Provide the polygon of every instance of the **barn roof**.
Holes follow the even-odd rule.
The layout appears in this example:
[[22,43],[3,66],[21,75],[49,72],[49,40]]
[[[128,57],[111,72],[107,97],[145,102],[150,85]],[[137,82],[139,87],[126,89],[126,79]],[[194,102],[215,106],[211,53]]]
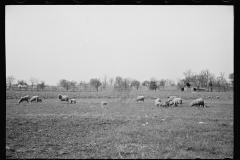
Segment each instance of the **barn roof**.
[[191,85],[191,87],[198,87],[196,83],[194,82],[189,82],[187,83]]

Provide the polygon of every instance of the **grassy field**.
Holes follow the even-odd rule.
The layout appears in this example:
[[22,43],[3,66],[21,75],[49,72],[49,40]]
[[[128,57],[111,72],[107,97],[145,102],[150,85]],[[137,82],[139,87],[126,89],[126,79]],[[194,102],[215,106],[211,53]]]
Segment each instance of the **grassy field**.
[[[77,104],[68,104],[57,99],[58,92],[19,92],[7,91],[6,98],[6,158],[109,158],[156,158],[160,159],[165,158],[201,158],[212,159],[233,158],[233,92],[196,92],[198,93],[174,91],[161,91],[157,92],[153,91],[115,92],[100,92],[62,93],[77,98]],[[172,106],[168,108],[158,107],[154,106],[154,97],[159,97],[164,100],[169,95],[176,95],[183,98],[184,104],[177,107]],[[25,102],[19,105],[16,105],[19,96],[28,94],[31,95],[39,95],[44,98],[42,103],[35,103],[29,104]],[[205,101],[209,107],[205,108],[190,107],[189,104],[192,100],[200,97],[205,98]],[[136,95],[144,95],[148,98],[143,102],[136,102]],[[107,106],[103,108],[99,105],[102,100],[109,102]],[[209,95],[221,97],[218,99],[206,99]]]

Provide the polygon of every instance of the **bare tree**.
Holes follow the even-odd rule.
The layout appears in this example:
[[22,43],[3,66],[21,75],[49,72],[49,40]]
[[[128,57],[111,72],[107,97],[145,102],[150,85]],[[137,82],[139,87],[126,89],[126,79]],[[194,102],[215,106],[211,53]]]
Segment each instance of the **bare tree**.
[[77,85],[77,82],[72,80],[70,83],[70,87],[74,89],[73,90],[74,92]]
[[114,78],[110,78],[109,80],[109,84],[112,85],[113,85],[114,81]]
[[159,81],[159,86],[162,86],[164,90],[164,88],[166,80],[162,79]]
[[131,86],[137,87],[135,88],[138,90],[141,83],[139,81],[135,80],[134,79],[131,83]]
[[37,87],[37,92],[39,88],[39,85],[38,85],[40,81],[40,79],[35,78],[35,83]]
[[105,74],[103,80],[102,84],[102,88],[105,89],[106,89],[107,81],[107,76]]
[[29,79],[30,84],[31,84],[32,89],[33,91],[33,87],[36,81],[36,78],[32,77]]
[[99,79],[95,78],[96,79],[92,78],[94,79],[90,79],[90,83],[95,89],[96,87],[97,92],[100,85],[101,86],[102,85]]
[[67,90],[68,91],[70,87],[70,82],[69,81],[64,79],[60,79],[59,83],[60,85],[61,86]]
[[37,88],[43,89],[42,90],[43,92],[43,90],[46,86],[44,81],[41,81],[41,83],[37,85],[39,86]]
[[8,82],[9,87],[11,87],[11,86],[15,81],[16,80],[14,76],[7,76],[6,79],[7,84]]

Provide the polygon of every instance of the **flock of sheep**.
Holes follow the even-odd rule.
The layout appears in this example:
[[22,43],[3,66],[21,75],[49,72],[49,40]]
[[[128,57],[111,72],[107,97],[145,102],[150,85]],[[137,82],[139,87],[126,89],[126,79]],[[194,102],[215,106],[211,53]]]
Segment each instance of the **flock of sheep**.
[[[161,99],[160,98],[156,98],[155,100],[155,104],[158,108],[159,106],[168,107],[172,105],[177,106],[179,105],[177,104],[181,104],[182,106],[182,98],[179,98],[175,96],[171,96],[167,97],[168,99],[162,102],[161,103]],[[193,100],[190,104],[191,107],[196,106],[200,107],[199,106],[205,107],[203,106],[207,107],[203,99],[202,98],[198,98],[200,99]],[[137,99],[137,101],[144,101],[145,97],[143,96],[138,96]]]
[[[38,96],[33,96],[31,99],[29,95],[27,95],[22,97],[21,97],[18,102],[18,104],[24,101],[30,102],[30,103],[34,101],[37,102],[42,102],[42,99]],[[76,99],[70,98],[70,97],[66,95],[62,95],[60,94],[59,93],[58,98],[60,101],[65,101],[69,103],[69,102],[72,103],[76,103]],[[107,105],[107,102],[106,101],[102,101],[101,104],[102,108],[104,105]]]
[[[162,102],[160,98],[156,98],[155,100],[155,104],[158,108],[159,106],[168,107],[172,105],[177,106],[179,105],[177,104],[181,104],[182,106],[182,98],[181,98],[174,96],[169,96],[167,100],[163,101]],[[18,102],[19,103],[25,101],[29,102],[30,99],[30,103],[34,101],[37,102],[42,102],[42,99],[38,96],[33,96],[31,99],[29,95],[28,95],[21,97]],[[200,106],[205,107],[203,106],[207,107],[202,97],[191,102],[190,105],[191,107],[196,106]],[[72,103],[76,103],[76,99],[70,98],[69,96],[65,95],[58,94],[58,98],[60,101],[64,101]],[[137,99],[137,101],[144,101],[145,97],[143,96],[138,96]],[[107,103],[106,101],[105,101],[103,101],[100,103],[102,107],[108,104]]]

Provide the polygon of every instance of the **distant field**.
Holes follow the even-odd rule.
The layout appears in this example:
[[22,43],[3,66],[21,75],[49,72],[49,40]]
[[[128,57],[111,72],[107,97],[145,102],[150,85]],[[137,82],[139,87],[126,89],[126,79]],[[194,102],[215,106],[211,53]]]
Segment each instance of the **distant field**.
[[[58,92],[41,92],[21,91],[17,93],[14,91],[7,91],[6,96],[6,147],[7,145],[6,155],[8,159],[17,158],[149,158],[156,158],[160,159],[165,158],[201,158],[212,159],[233,158],[233,92],[201,92],[197,93],[176,91],[145,91],[119,92],[78,92],[62,93],[77,98],[77,104],[68,104],[57,99]],[[168,95],[176,95],[183,98],[184,105],[176,107],[172,106],[168,108],[158,107],[154,106],[154,97],[159,97],[165,100]],[[25,102],[19,105],[16,104],[19,97],[26,94],[31,95],[38,95],[44,98],[42,103],[32,103],[31,105]],[[194,99],[200,97],[204,98],[210,108],[205,108],[189,107],[189,103]],[[136,102],[136,95],[143,95],[147,97],[144,102]],[[104,100],[109,104],[104,108],[100,107],[100,102]],[[219,99],[207,99],[208,96],[219,96]]]

